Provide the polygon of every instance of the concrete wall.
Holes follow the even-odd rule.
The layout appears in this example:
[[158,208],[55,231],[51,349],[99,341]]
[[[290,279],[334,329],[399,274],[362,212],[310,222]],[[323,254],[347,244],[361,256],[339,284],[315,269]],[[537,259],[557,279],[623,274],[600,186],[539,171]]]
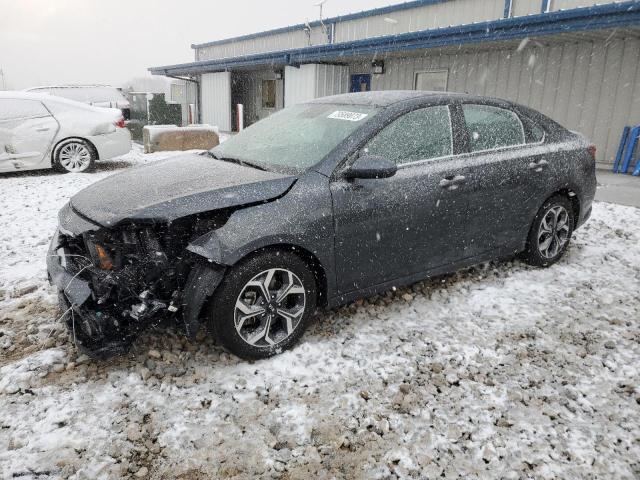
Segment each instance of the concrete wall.
[[[196,61],[234,57],[258,53],[285,50],[328,43],[330,39],[329,31],[334,27],[334,43],[343,42],[403,33],[499,19],[504,17],[505,0],[450,0],[409,8],[359,18],[341,17],[325,20],[329,32],[325,32],[318,26],[313,27],[309,36],[301,25],[290,31],[261,35],[246,39],[234,40],[214,45],[197,48],[195,54]],[[543,0],[512,0],[512,17],[540,13]],[[614,2],[611,0],[550,0],[550,11]]]
[[[640,40],[630,38],[605,41],[588,41],[559,44],[546,47],[532,46],[519,51],[515,48],[456,54],[431,54],[421,57],[386,60],[386,74],[372,76],[372,90],[414,89],[414,74],[419,71],[447,69],[449,73],[448,90],[503,98],[527,105],[544,113],[568,128],[586,134],[598,146],[598,162],[613,163],[622,129],[625,125],[640,124]],[[351,65],[351,73],[370,72],[370,64]]]

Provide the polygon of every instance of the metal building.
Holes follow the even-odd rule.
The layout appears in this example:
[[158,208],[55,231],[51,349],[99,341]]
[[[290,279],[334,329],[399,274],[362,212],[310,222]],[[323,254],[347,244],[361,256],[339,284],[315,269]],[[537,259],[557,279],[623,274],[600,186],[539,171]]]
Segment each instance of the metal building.
[[585,133],[598,145],[598,162],[613,163],[623,126],[640,123],[640,0],[597,4],[592,0],[416,0],[401,4],[209,43],[194,45],[195,61],[191,63],[150,68],[153,74],[191,79],[197,86],[200,121],[230,131],[238,128],[237,104],[243,104],[243,125],[248,125],[286,106],[317,97],[351,91],[401,89],[445,90],[500,97],[524,104],[539,110],[571,129]]

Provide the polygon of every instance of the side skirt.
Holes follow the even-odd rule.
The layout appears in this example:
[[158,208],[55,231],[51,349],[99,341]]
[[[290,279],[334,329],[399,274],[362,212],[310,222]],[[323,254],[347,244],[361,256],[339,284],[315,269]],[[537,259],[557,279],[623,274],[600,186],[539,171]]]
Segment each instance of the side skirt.
[[329,298],[328,303],[328,308],[332,308],[350,303],[361,298],[367,298],[387,291],[393,287],[399,287],[413,284],[413,283],[446,274],[451,274],[463,269],[489,261],[512,257],[518,253],[511,250],[500,249],[491,251],[477,256],[464,259],[456,263],[439,267],[389,281],[369,287]]

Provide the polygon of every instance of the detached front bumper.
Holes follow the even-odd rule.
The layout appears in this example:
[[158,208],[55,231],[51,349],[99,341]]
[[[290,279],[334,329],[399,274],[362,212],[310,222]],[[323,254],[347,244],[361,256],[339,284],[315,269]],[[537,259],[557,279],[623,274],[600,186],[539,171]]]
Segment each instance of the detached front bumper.
[[75,274],[68,270],[69,253],[61,243],[59,229],[57,229],[50,245],[47,258],[47,267],[49,280],[58,290],[59,303],[68,327],[73,336],[75,344],[80,351],[93,358],[105,358],[126,353],[132,341],[131,335],[121,329],[121,322],[105,312],[88,307],[88,303],[92,301],[92,292],[90,284],[80,277],[80,272]]

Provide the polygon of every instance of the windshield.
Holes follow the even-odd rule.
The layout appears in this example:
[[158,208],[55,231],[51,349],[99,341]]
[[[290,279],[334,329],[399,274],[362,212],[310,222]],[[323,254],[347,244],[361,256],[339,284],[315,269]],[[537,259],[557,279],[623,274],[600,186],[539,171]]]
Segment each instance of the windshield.
[[259,166],[269,170],[281,171],[289,173],[299,173],[318,163],[347,137],[371,119],[379,110],[375,108],[362,106],[326,104],[300,104],[283,110],[253,125],[237,135],[229,139],[211,151],[216,158],[231,159]]

